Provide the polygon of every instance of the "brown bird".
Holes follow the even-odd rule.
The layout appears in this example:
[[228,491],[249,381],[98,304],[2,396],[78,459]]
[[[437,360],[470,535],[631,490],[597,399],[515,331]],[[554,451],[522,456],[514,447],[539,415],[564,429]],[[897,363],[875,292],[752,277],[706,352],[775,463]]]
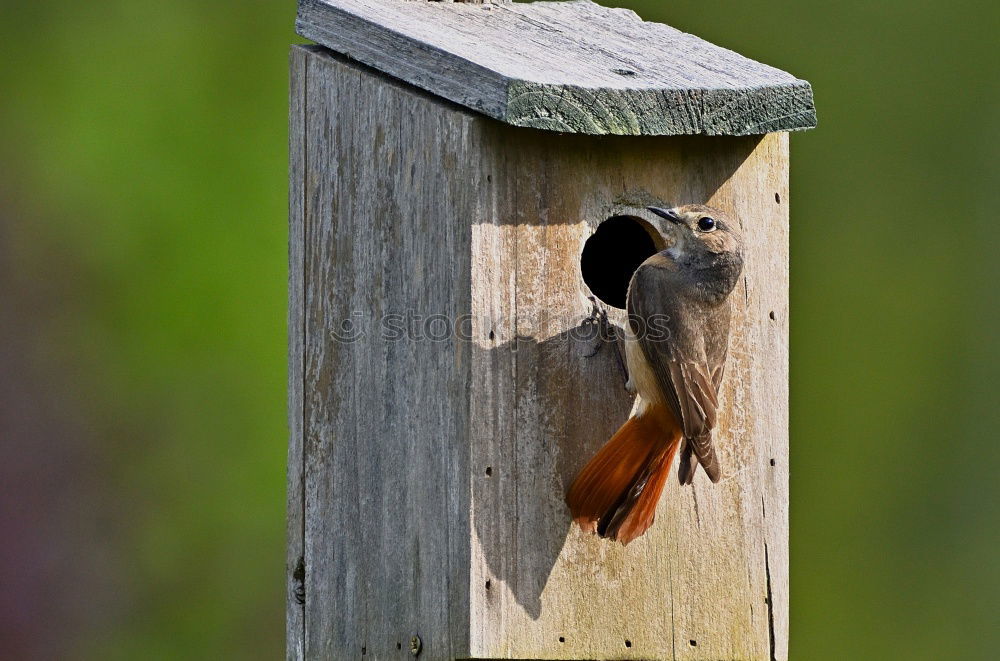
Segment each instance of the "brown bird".
[[627,294],[628,324],[625,343],[630,388],[638,394],[634,414],[587,464],[571,485],[565,498],[575,521],[586,531],[627,544],[649,529],[675,454],[680,449],[678,476],[681,485],[691,484],[699,463],[713,483],[720,481],[721,469],[712,442],[712,431],[718,420],[718,395],[726,361],[731,313],[728,297],[741,275],[743,264],[742,239],[734,219],[722,211],[701,205],[688,205],[671,209],[649,208],[651,212],[669,221],[670,247],[646,259],[632,275]]

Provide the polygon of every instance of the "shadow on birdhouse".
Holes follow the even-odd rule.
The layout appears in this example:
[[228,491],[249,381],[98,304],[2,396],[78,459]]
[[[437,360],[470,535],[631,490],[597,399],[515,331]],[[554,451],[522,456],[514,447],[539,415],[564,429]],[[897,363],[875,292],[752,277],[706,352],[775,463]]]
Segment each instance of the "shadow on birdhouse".
[[[642,138],[561,136],[496,126],[494,141],[508,167],[492,176],[495,195],[517,200],[517,209],[499,210],[494,219],[474,225],[471,251],[474,316],[488,321],[487,344],[477,343],[472,356],[472,416],[476,430],[470,447],[472,464],[491,467],[491,475],[472,480],[472,514],[476,535],[493,594],[502,591],[534,621],[542,617],[542,595],[564,550],[571,523],[562,497],[574,476],[628,416],[634,397],[625,390],[621,346],[617,344],[629,279],[640,263],[666,245],[659,220],[644,209],[667,198],[679,204],[695,200],[718,199],[724,186],[754,150],[760,138],[739,138],[725,143],[704,138]],[[601,549],[600,541],[581,538],[576,541],[598,551],[592,557],[592,571],[623,570],[618,550]],[[528,197],[518,193],[528,188],[540,194]]]

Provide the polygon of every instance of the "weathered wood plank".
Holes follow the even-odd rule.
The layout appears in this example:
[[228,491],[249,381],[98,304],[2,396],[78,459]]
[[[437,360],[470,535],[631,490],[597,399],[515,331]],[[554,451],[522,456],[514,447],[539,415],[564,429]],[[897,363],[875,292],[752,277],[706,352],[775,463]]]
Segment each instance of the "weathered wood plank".
[[[450,337],[440,342],[411,337],[408,321],[418,314],[417,334],[430,314],[453,320],[468,309],[469,288],[451,285],[468,281],[469,225],[447,221],[460,211],[467,184],[450,176],[456,164],[471,161],[461,134],[472,115],[440,114],[440,103],[417,97],[323,53],[311,51],[309,68],[306,253],[306,505],[305,538],[307,577],[306,658],[325,659],[408,657],[411,637],[419,636],[427,658],[457,658],[467,649],[468,555],[468,448],[456,441],[467,436],[467,389],[470,347]],[[386,329],[401,333],[394,341],[382,336]]]
[[448,3],[405,0],[300,0],[296,27],[299,34],[404,81],[510,124],[571,133],[635,135],[745,135],[810,128],[816,123],[811,86],[805,81],[660,23],[644,22],[631,10],[606,8],[587,0],[498,4]]
[[[506,206],[500,194],[491,223],[475,225],[473,251],[473,318],[489,319],[496,339],[473,365],[472,407],[491,423],[472,427],[473,465],[491,465],[493,476],[473,475],[473,568],[472,639],[474,658],[585,658],[770,659],[773,625],[776,659],[786,658],[787,606],[787,520],[783,512],[787,496],[786,337],[781,315],[787,315],[787,209],[774,200],[787,197],[787,136],[733,140],[651,139],[639,145],[630,141],[547,139],[543,135],[508,131],[491,147],[503,160],[482,159],[484,171],[516,190]],[[626,549],[582,534],[570,525],[561,494],[580,467],[627,416],[631,399],[625,396],[610,347],[589,358],[589,344],[573,337],[576,323],[587,314],[590,303],[578,269],[581,246],[601,220],[627,213],[657,223],[642,210],[646,203],[709,202],[737,212],[751,240],[745,282],[738,292],[733,345],[718,441],[726,472],[722,484],[712,485],[700,474],[693,488],[680,489],[672,479],[653,530]]]
[[288,414],[289,436],[287,479],[286,633],[287,641],[287,656],[290,661],[304,659],[304,595],[303,574],[304,570],[303,547],[304,519],[303,478],[303,438],[304,280],[303,250],[304,243],[306,128],[305,124],[307,50],[293,48],[290,53],[289,173],[289,226],[288,249],[289,276],[288,343]]
[[[736,138],[563,136],[504,125],[450,104],[318,49],[301,49],[308,61],[306,127],[304,257],[305,261],[305,658],[409,658],[409,639],[420,635],[423,659],[787,659],[787,135]],[[714,486],[700,472],[692,488],[669,483],[653,529],[625,549],[572,528],[562,494],[577,471],[627,416],[632,399],[624,392],[612,345],[597,343],[579,327],[593,307],[578,264],[583,244],[605,218],[625,213],[659,226],[645,206],[705,202],[736,212],[749,242],[744,282],[737,290],[732,344],[717,440],[725,478]],[[378,325],[392,314],[420,318],[413,331],[389,339]],[[427,337],[429,315],[444,314],[468,335]],[[347,318],[369,333],[348,343],[331,336]],[[608,309],[612,322],[622,323],[622,311]]]

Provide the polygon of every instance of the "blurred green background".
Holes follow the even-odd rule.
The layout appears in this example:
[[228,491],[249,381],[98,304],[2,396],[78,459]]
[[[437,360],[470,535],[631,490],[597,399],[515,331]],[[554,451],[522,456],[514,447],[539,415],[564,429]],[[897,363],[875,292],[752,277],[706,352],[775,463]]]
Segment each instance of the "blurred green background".
[[[0,622],[0,658],[275,659],[283,654],[287,47],[294,41],[292,1],[0,2]],[[1000,11],[992,2],[875,1],[747,3],[637,0],[621,4],[813,82],[821,128],[792,138],[792,659],[995,659],[1000,648],[1000,445],[998,441],[997,243],[1000,80],[995,50]]]

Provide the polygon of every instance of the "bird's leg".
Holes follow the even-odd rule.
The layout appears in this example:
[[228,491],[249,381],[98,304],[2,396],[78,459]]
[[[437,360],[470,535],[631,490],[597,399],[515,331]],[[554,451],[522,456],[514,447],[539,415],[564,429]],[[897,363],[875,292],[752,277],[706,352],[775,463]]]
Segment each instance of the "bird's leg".
[[631,394],[635,394],[635,387],[631,382],[626,362],[623,358],[620,347],[621,335],[618,329],[610,323],[606,310],[599,306],[594,296],[589,297],[592,304],[591,316],[583,323],[595,324],[598,330],[598,341],[593,352],[587,355],[590,357],[596,354],[604,343],[612,343],[616,362],[623,381],[624,388]]
[[614,335],[613,343],[616,359],[623,381],[623,385],[626,391],[634,395],[636,391],[629,374],[626,361],[622,357],[620,346],[621,339],[620,334],[617,329],[612,327],[611,331]]
[[[592,328],[586,335],[590,336],[591,331],[595,331],[596,339],[593,343],[592,348],[584,357],[589,358],[595,356],[600,350],[604,342],[604,332],[603,327],[606,322],[606,314],[599,308],[594,297],[588,297],[592,304],[590,315],[581,322],[580,328],[587,327]],[[605,321],[602,321],[602,313],[603,313]]]

